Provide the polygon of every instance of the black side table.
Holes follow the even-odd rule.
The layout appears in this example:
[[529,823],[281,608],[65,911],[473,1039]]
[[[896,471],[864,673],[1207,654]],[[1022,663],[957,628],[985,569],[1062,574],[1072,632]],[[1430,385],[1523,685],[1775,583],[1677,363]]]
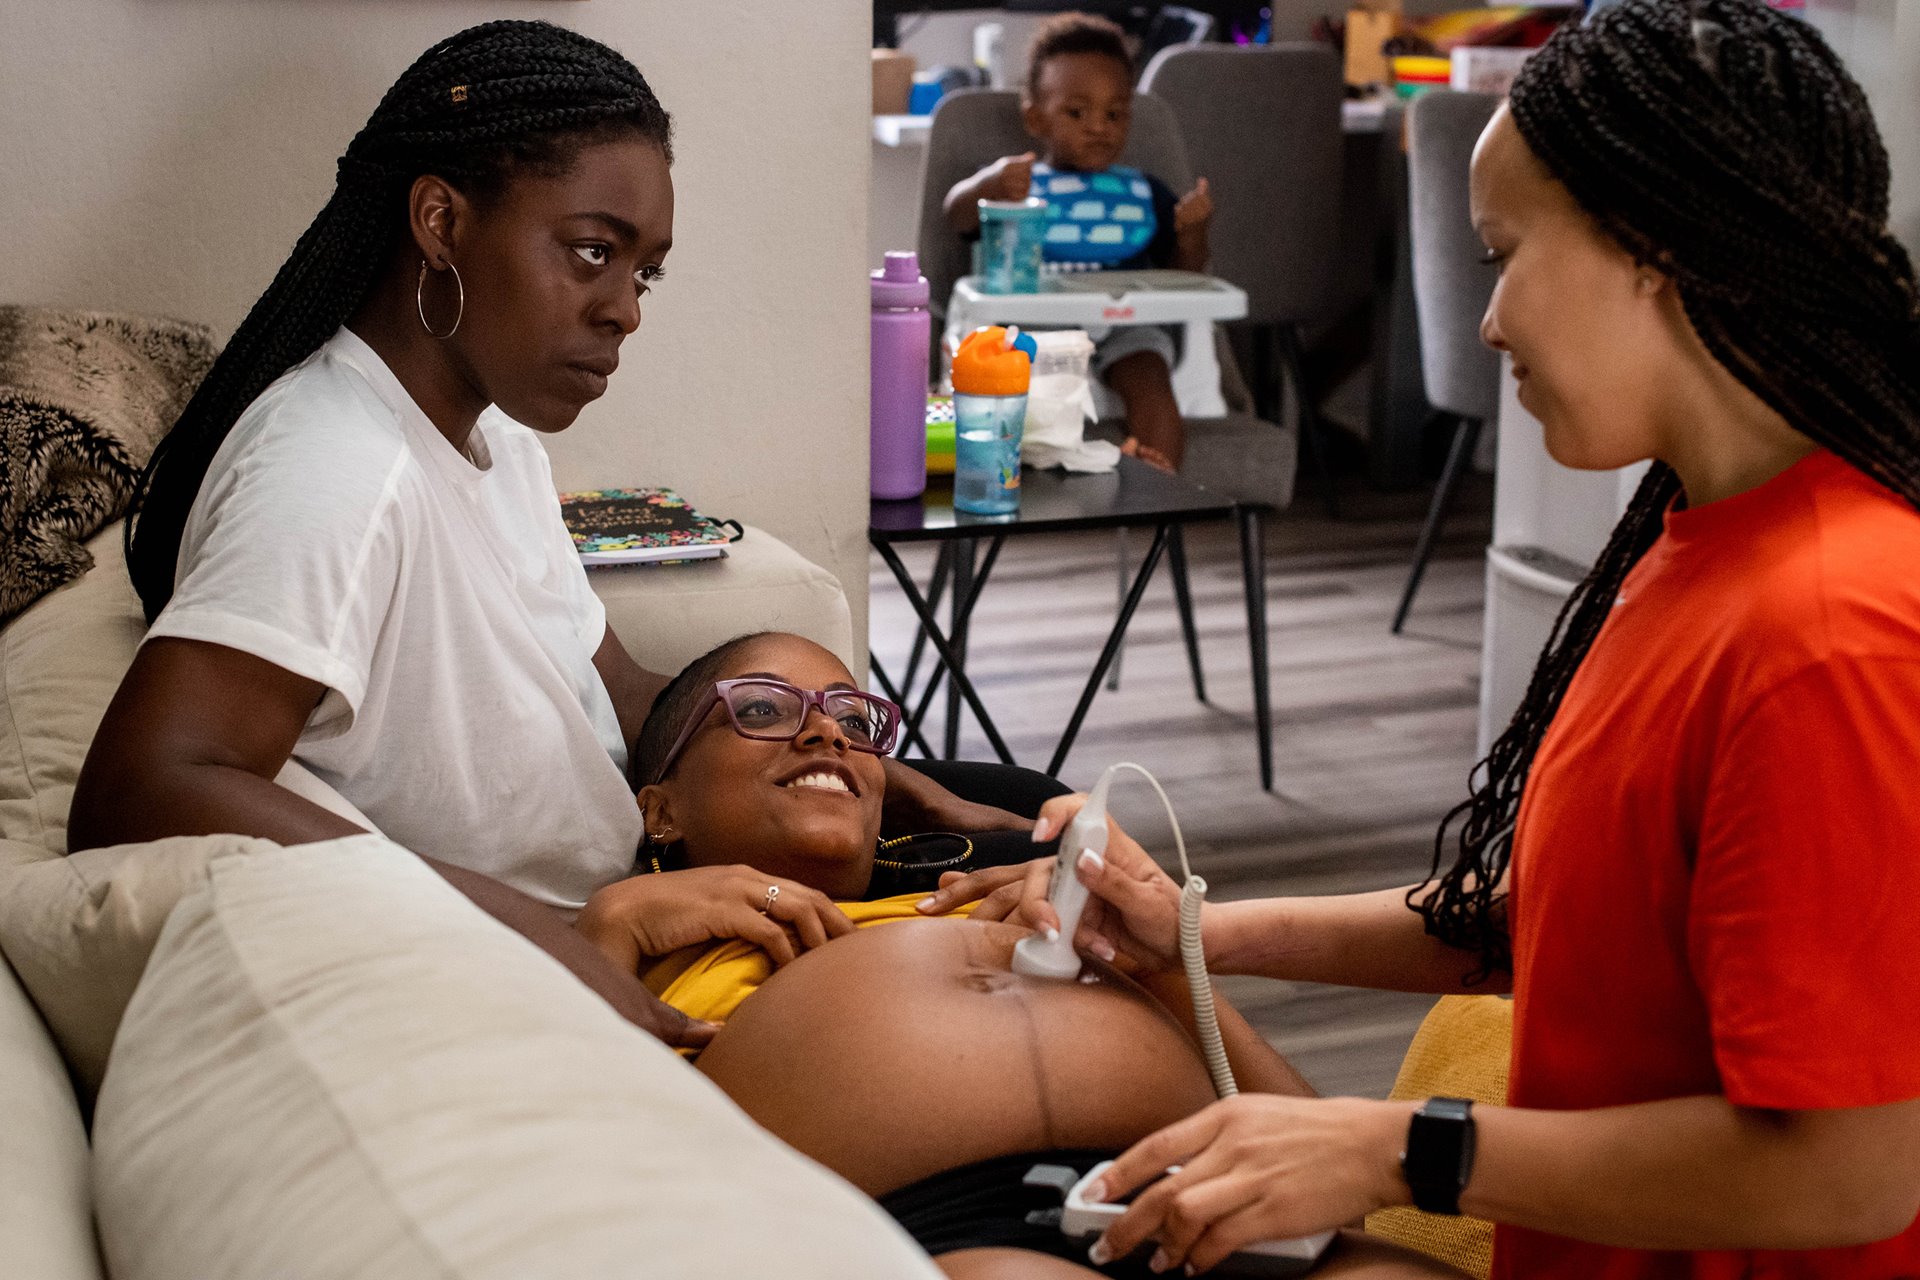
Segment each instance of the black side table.
[[[1123,599],[1117,617],[1045,772],[1057,776],[1100,686],[1118,654],[1129,623],[1163,553],[1171,562],[1196,692],[1204,696],[1180,527],[1189,522],[1239,517],[1262,786],[1272,789],[1271,727],[1263,554],[1258,507],[1249,507],[1125,456],[1116,471],[1089,475],[1023,468],[1019,511],[999,518],[954,511],[951,482],[936,478],[921,498],[870,503],[869,542],[888,565],[939,659],[917,707],[907,707],[906,739],[930,758],[936,756],[920,727],[943,672],[951,678],[945,757],[956,754],[959,703],[969,708],[1002,763],[1016,763],[964,669],[968,620],[1007,537],[1033,534],[1152,527],[1154,538]],[[928,593],[923,593],[897,554],[898,543],[941,543],[941,561]],[[875,658],[870,666],[886,694],[906,707],[903,690],[912,680],[912,667],[898,687]],[[941,628],[934,608],[951,577],[951,630]],[[975,568],[974,543],[987,541],[985,556]]]

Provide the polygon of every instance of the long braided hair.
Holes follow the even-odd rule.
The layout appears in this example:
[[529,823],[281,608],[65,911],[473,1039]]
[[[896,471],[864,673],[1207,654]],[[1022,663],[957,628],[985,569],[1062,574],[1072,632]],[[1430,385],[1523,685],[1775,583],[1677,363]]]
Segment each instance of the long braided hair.
[[351,316],[372,290],[405,234],[406,202],[413,182],[424,173],[442,177],[482,204],[496,198],[514,176],[529,172],[550,176],[565,172],[584,146],[633,135],[656,143],[671,161],[671,120],[638,70],[621,55],[594,40],[542,21],[497,21],[469,28],[429,48],[396,80],[339,161],[334,192],[233,336],[169,433],[156,448],[135,490],[136,511],[125,527],[129,572],[150,622],[172,595],[178,551],[187,517],[209,465],[240,414],[270,383],[316,350]]
[[[1692,327],[1714,358],[1797,430],[1920,508],[1920,312],[1913,266],[1888,229],[1888,160],[1864,95],[1814,29],[1755,0],[1627,0],[1557,34],[1526,64],[1511,92],[1511,116],[1532,151],[1613,240],[1673,281]],[[1655,541],[1681,484],[1670,467],[1655,461],[1592,569],[1563,605],[1518,711],[1472,774],[1469,796],[1438,827],[1432,871],[1407,897],[1431,935],[1480,956],[1475,982],[1512,965],[1503,886],[1523,789],[1542,739],[1628,572]]]

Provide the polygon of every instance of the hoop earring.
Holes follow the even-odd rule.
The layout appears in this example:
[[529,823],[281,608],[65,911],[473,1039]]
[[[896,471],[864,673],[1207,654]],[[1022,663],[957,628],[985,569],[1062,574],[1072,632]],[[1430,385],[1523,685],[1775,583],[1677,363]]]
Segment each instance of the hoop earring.
[[464,287],[457,268],[450,261],[446,266],[453,274],[458,292],[458,300],[456,318],[451,328],[444,333],[434,333],[424,314],[424,285],[428,271],[428,262],[423,257],[416,287],[416,308],[424,330],[432,337],[438,340],[450,339],[457,332],[464,315]]

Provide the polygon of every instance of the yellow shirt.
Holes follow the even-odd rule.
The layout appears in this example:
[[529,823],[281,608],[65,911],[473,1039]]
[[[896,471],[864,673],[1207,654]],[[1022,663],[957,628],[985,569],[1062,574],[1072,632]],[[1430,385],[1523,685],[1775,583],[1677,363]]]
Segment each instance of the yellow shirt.
[[[694,1018],[722,1022],[773,973],[772,958],[756,945],[736,938],[684,949],[662,958],[642,975],[646,986],[666,1003]],[[836,903],[858,929],[906,919],[926,919],[914,907],[925,895],[916,893],[863,902]],[[967,903],[946,914],[956,916],[970,915],[976,904]]]

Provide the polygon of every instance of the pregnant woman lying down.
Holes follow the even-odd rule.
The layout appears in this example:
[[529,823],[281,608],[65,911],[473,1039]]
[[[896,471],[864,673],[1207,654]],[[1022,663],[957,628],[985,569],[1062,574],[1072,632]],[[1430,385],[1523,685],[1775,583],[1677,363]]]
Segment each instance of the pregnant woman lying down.
[[[1075,1261],[1082,1249],[1052,1228],[1025,1222],[1037,1202],[1019,1183],[1029,1166],[1042,1161],[1085,1168],[1212,1101],[1214,1093],[1192,1033],[1189,997],[1178,974],[1141,984],[1094,960],[1074,984],[1029,979],[1010,972],[1012,946],[1028,929],[992,916],[1008,909],[990,901],[966,915],[924,919],[913,908],[943,866],[969,863],[965,837],[932,837],[877,849],[884,779],[880,758],[896,736],[898,708],[857,689],[845,667],[823,648],[797,637],[772,632],[731,641],[690,665],[658,697],[633,753],[648,841],[638,875],[599,892],[578,925],[610,956],[691,1017],[725,1022],[696,1065],[763,1126],[880,1200],[953,1277],[1149,1274],[1145,1258],[1095,1271]],[[1243,1089],[1300,1093],[1308,1087],[1237,1013],[1219,1005],[1230,1061]],[[1328,1274],[1444,1275],[1452,1272],[1350,1233],[1321,1270]]]

